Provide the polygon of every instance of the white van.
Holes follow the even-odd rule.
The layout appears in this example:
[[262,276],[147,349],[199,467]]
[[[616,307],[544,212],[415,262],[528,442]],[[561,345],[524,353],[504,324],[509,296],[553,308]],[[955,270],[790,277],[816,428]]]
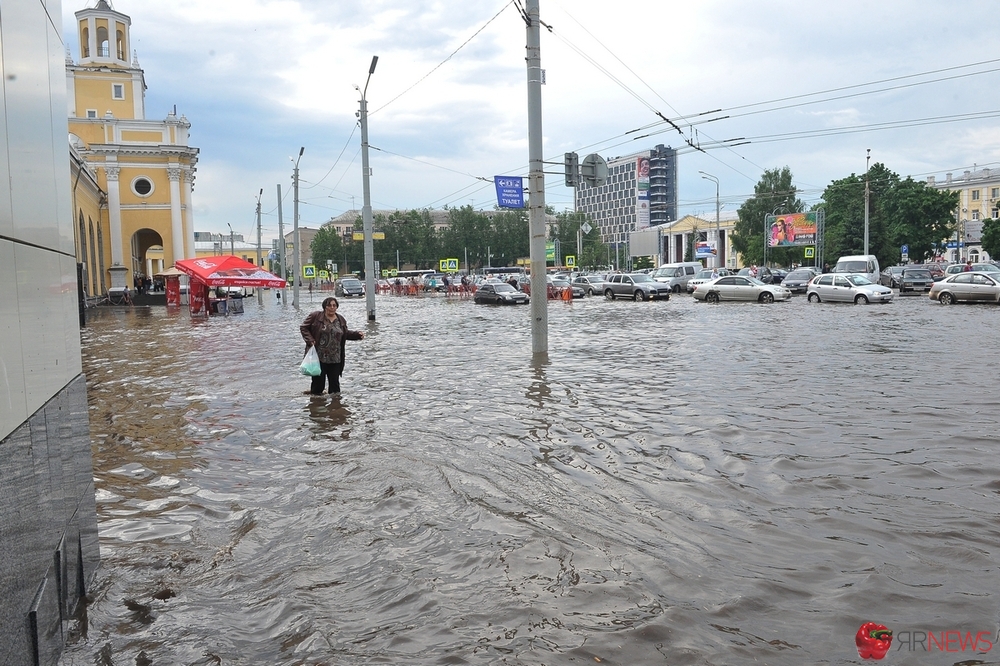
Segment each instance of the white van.
[[875,255],[850,255],[840,257],[832,272],[837,273],[847,273],[863,275],[870,281],[877,284],[879,282],[880,272],[879,263]]
[[700,262],[677,262],[662,265],[651,273],[651,277],[658,282],[665,283],[669,285],[674,293],[678,293],[686,289],[688,281],[700,270],[705,266]]

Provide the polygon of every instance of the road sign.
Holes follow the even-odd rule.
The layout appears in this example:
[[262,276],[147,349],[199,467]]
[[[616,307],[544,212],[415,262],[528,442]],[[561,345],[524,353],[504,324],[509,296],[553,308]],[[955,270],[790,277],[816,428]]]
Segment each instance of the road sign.
[[373,240],[384,240],[385,236],[384,232],[373,232],[372,235]]
[[303,279],[312,279],[316,277],[316,269],[315,265],[305,265],[302,267],[303,275]]
[[593,228],[589,223],[585,222],[581,225],[580,229],[583,231],[584,234],[589,234],[590,232]]
[[326,270],[321,270],[319,271],[318,272],[318,277],[323,280],[329,279],[330,273]]
[[804,257],[806,258],[810,258],[810,259],[815,257],[815,248],[813,247],[805,247],[804,250]]
[[905,244],[901,246],[901,256],[902,260],[907,260],[908,258],[908,245]]
[[567,255],[564,260],[565,266],[569,268],[574,268],[576,264],[575,263],[575,256],[571,255]]
[[439,267],[441,272],[457,272],[459,269],[459,259],[456,258],[440,259],[439,262]]
[[364,234],[363,230],[362,232],[355,231],[354,233],[353,231],[352,239],[355,241],[364,241]]
[[604,185],[608,177],[608,166],[606,161],[599,155],[595,153],[586,156],[583,161],[580,168],[580,175],[584,182],[593,187]]

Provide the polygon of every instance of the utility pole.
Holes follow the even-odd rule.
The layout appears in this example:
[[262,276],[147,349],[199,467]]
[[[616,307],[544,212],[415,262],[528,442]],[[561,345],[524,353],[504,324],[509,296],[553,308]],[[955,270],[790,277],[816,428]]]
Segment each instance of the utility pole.
[[235,255],[234,246],[234,233],[230,223],[227,222],[227,226],[229,227],[230,231],[230,233],[231,255]]
[[[263,191],[261,187],[258,197],[256,208],[257,234],[257,263],[258,267],[262,267],[261,245],[261,199]],[[256,288],[258,304],[262,306],[263,296],[262,291],[258,288]]]
[[869,200],[870,196],[869,187],[869,166],[871,149],[867,149],[866,163],[864,212],[864,248],[863,255],[869,255]]
[[293,306],[297,308],[299,304],[300,281],[299,276],[301,272],[300,262],[301,262],[298,207],[299,203],[299,161],[304,152],[304,145],[300,150],[298,157],[294,162],[293,179],[293,249],[292,276],[294,281],[293,288]]
[[541,92],[543,73],[540,56],[540,17],[539,0],[525,0],[528,107],[529,179],[529,212],[531,285],[532,351],[534,356],[547,355],[548,350],[547,337],[548,330],[545,246],[546,234]]
[[[287,279],[286,258],[285,240],[283,230],[283,219],[282,212],[283,206],[280,183],[277,186],[277,199],[278,205],[277,209],[279,233],[279,258],[280,276],[283,280]],[[286,304],[284,287],[278,292],[283,305]]]
[[378,60],[378,56],[373,56],[370,66],[365,86],[362,92],[360,104],[360,113],[363,183],[363,193],[364,201],[362,213],[363,220],[365,271],[366,305],[369,321],[375,321],[376,317],[375,304],[375,286],[372,217],[370,190],[369,144],[368,135],[366,91],[372,74],[375,70]]

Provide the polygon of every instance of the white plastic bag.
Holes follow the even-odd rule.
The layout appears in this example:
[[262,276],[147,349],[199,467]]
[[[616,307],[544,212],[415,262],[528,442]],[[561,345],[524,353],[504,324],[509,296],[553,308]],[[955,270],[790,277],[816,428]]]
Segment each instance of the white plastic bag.
[[309,376],[319,376],[321,373],[321,366],[315,346],[311,346],[306,353],[300,365],[299,369],[301,374]]

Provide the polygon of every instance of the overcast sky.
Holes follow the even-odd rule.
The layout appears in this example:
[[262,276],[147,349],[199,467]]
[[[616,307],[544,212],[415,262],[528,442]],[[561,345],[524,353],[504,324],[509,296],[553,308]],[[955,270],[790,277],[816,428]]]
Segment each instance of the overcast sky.
[[[540,0],[542,20],[552,28],[542,34],[541,58],[548,82],[541,89],[547,170],[546,201],[558,211],[572,208],[572,191],[563,185],[562,160],[566,151],[615,157],[662,144],[679,148],[679,214],[715,215],[715,185],[701,177],[700,170],[718,177],[724,212],[738,209],[766,168],[789,166],[805,203],[816,203],[829,181],[865,171],[866,153],[899,174],[921,178],[985,166],[1000,167],[1000,57],[996,50],[996,1],[798,1]],[[360,142],[356,113],[373,54],[380,57],[368,91],[373,208],[494,207],[494,186],[476,178],[527,174],[525,26],[514,3],[504,0],[112,0],[116,10],[132,17],[132,45],[146,74],[146,118],[163,119],[174,106],[192,122],[191,144],[201,149],[194,193],[196,230],[256,235],[254,210],[261,187],[264,240],[277,236],[276,184],[283,186],[285,227],[290,227],[292,157],[305,147],[300,163],[300,224],[312,228],[363,203]],[[96,0],[63,0],[65,36],[74,58],[78,60],[74,14]],[[713,147],[731,138],[751,142],[732,147]],[[682,133],[661,122],[657,112],[677,123]]]

